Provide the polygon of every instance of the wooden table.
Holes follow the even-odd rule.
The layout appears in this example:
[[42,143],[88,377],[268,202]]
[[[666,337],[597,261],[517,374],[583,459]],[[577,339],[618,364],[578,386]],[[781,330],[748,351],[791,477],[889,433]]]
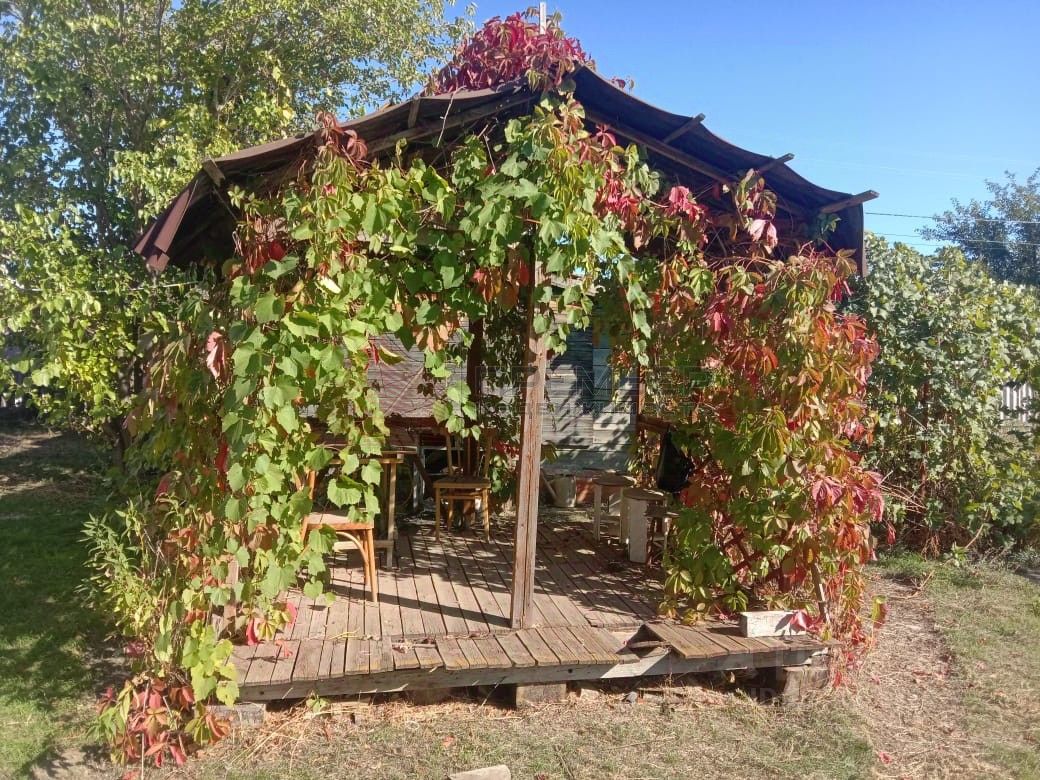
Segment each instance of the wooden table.
[[376,549],[384,552],[384,566],[388,568],[392,566],[398,532],[396,526],[396,496],[397,470],[406,459],[417,455],[417,449],[403,447],[384,450],[377,459],[382,467],[380,490],[380,510],[385,523],[383,532],[386,536],[375,541]]
[[621,522],[623,535],[627,535],[629,559],[634,562],[645,563],[647,559],[647,544],[649,531],[648,512],[654,506],[664,506],[670,496],[662,491],[636,487],[624,487],[622,491]]

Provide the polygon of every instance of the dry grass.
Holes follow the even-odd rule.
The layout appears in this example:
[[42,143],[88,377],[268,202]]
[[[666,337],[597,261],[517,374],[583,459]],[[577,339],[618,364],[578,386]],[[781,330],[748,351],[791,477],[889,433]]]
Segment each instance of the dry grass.
[[700,775],[715,777],[861,777],[874,760],[869,748],[840,709],[827,700],[787,713],[739,695],[696,685],[676,688],[665,682],[639,688],[639,702],[629,705],[620,686],[613,686],[591,701],[582,697],[520,713],[474,699],[418,707],[397,701],[369,707],[333,706],[328,714],[316,715],[302,707],[275,715],[261,731],[242,732],[173,776],[194,778],[363,777],[378,780],[386,778],[444,778],[449,772],[504,762],[517,778],[676,778]]

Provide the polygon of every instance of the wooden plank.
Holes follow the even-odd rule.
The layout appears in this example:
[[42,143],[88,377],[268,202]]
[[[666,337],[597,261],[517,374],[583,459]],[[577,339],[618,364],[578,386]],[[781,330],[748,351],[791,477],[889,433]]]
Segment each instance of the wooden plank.
[[476,637],[472,639],[473,644],[479,651],[484,659],[485,667],[491,669],[505,669],[512,668],[513,664],[508,654],[505,652],[495,636],[489,636],[485,637]]
[[788,153],[772,159],[754,168],[755,172],[761,175],[794,159],[795,155],[792,153]]
[[269,684],[278,660],[281,646],[273,642],[265,642],[255,646],[247,677],[246,683],[252,685],[260,684],[264,685]]
[[[402,554],[399,563],[401,575],[398,581],[398,601],[401,613],[402,625],[402,635],[409,637],[418,637],[425,636],[425,630],[415,585],[416,573],[416,566],[410,537],[402,536],[399,545],[399,550]],[[407,557],[407,570],[405,559]]]
[[511,582],[507,570],[511,556],[505,555],[496,541],[487,542],[481,537],[465,537],[463,543],[467,546],[470,564],[464,567],[477,600],[483,610],[489,631],[505,629],[510,626]]
[[381,620],[382,600],[384,597],[380,593],[380,601],[374,602],[367,598],[364,601],[364,632],[366,637],[377,638],[381,635]]
[[518,492],[510,615],[510,625],[514,628],[528,627],[533,621],[533,594],[537,537],[542,435],[542,401],[544,394],[547,364],[546,341],[545,335],[536,333],[534,319],[538,305],[535,298],[542,280],[541,258],[531,257],[531,282],[528,297],[527,329],[524,368],[520,438]]
[[456,639],[448,637],[437,637],[435,641],[437,649],[446,668],[450,670],[463,669],[468,669],[470,665]]
[[662,143],[669,144],[680,137],[701,124],[705,118],[705,114],[700,113],[687,121],[675,130],[671,132],[662,139]]
[[568,549],[561,546],[561,540],[550,531],[544,531],[541,535],[543,553],[559,567],[570,579],[587,606],[585,610],[586,622],[601,625],[635,625],[638,621],[635,615],[636,610],[617,593],[602,576],[598,576],[588,563],[580,559],[575,553],[573,547]]
[[261,645],[237,645],[233,647],[231,660],[237,672],[237,678],[240,684],[247,683],[251,666],[258,649]]
[[[648,580],[656,575],[640,566],[629,561],[613,549],[595,540],[587,529],[571,525],[563,526],[552,541],[558,547],[562,547],[569,563],[579,572],[587,570],[586,580],[591,582],[605,593],[611,594],[619,612],[611,616],[614,622],[627,627],[637,626],[645,620],[657,617],[657,602],[650,594],[654,592]],[[582,554],[586,549],[590,554]]]
[[588,652],[591,657],[598,663],[614,664],[617,660],[614,654],[607,649],[599,642],[594,633],[594,628],[587,626],[573,626],[568,629]]
[[503,634],[494,636],[494,637],[507,655],[513,666],[522,667],[538,665],[536,660],[524,646],[515,634]]
[[[431,572],[433,585],[446,633],[453,635],[464,635],[470,632],[470,623],[463,613],[455,586],[455,577],[449,573],[448,559],[454,557],[443,553],[435,558],[428,539],[417,535],[412,537],[413,542],[418,547],[417,554],[421,554],[424,562]],[[476,625],[482,625],[482,621],[476,621]],[[462,574],[460,569],[455,575]]]
[[444,620],[441,614],[436,592],[433,586],[433,577],[427,561],[421,556],[421,541],[413,536],[410,540],[413,548],[413,556],[416,563],[414,583],[425,635],[430,636],[444,635],[447,633]]
[[414,646],[414,650],[419,662],[420,668],[425,669],[435,669],[445,666],[439,652],[434,644],[420,643]]
[[346,647],[343,674],[351,675],[368,672],[368,658],[367,654],[362,657],[361,651],[362,647],[366,640],[353,636],[348,638]]
[[389,637],[394,637],[402,635],[402,621],[398,595],[398,585],[399,575],[395,570],[379,569],[380,626],[380,636]]
[[292,680],[292,672],[297,659],[297,653],[299,646],[299,640],[285,640],[278,646],[278,653],[277,660],[273,667],[269,683],[276,683]]
[[566,639],[553,627],[542,627],[537,630],[545,643],[559,659],[561,664],[569,665],[581,663],[586,660],[585,653],[576,651],[573,639],[568,632]]
[[561,660],[545,642],[540,635],[537,629],[521,629],[516,632],[516,636],[534,659],[537,665],[557,665],[561,664]]
[[485,668],[487,663],[476,642],[470,638],[459,638],[457,641],[460,649],[471,668]]
[[404,640],[390,640],[393,660],[393,669],[400,670],[415,669],[420,667],[419,660],[410,641]]
[[386,637],[384,637],[378,640],[378,647],[380,659],[380,666],[383,671],[391,671],[395,669],[394,651],[392,645],[392,640]]
[[635,653],[628,649],[627,644],[607,629],[597,628],[592,628],[588,629],[595,641],[614,659],[615,663],[630,663],[635,662],[639,658]]
[[541,587],[552,600],[561,614],[563,621],[559,625],[587,624],[587,618],[585,614],[570,594],[577,594],[579,599],[583,598],[579,588],[554,560],[549,552],[541,548],[538,553],[538,557],[548,578],[543,578]]
[[876,199],[879,195],[876,191],[868,190],[822,207],[817,211],[822,214],[827,214],[837,212],[853,206],[859,205],[870,200]]
[[695,627],[681,626],[663,622],[659,623],[646,623],[646,629],[672,647],[675,652],[688,659],[693,658],[717,658],[727,656],[735,651],[740,652],[742,648],[723,643],[716,642],[703,630]]
[[453,537],[450,543],[443,548],[448,559],[452,585],[458,602],[465,615],[468,633],[483,633],[491,631],[505,623],[503,617],[505,613],[490,591],[486,580],[484,566],[479,562],[474,554],[468,537]]
[[345,650],[345,634],[347,630],[348,605],[342,598],[337,598],[328,608],[322,654],[318,672],[318,677],[328,677],[333,674],[339,674],[343,666],[343,657]]
[[297,660],[292,672],[292,679],[309,680],[317,679],[321,676],[320,672],[323,647],[325,643],[322,639],[308,639],[300,641]]

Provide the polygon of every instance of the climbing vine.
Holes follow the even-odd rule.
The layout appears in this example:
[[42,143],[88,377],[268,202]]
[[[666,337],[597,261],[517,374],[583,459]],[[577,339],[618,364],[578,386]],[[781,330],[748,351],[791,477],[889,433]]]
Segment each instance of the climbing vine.
[[[636,147],[622,147],[606,128],[590,128],[568,75],[588,60],[553,20],[545,32],[519,15],[489,23],[431,83],[436,90],[493,85],[522,75],[542,93],[530,114],[489,124],[437,151],[400,144],[388,157],[372,158],[363,139],[323,115],[320,147],[276,193],[230,192],[240,217],[234,255],[184,299],[174,319],[154,321],[149,337],[155,345],[146,387],[130,416],[132,496],[125,507],[91,526],[97,600],[132,641],[139,674],[104,703],[100,729],[124,758],[178,759],[222,731],[204,709],[209,698],[231,703],[237,696],[231,643],[269,640],[294,618],[284,593],[297,585],[311,598],[326,598],[324,557],[333,540],[328,532],[299,530],[316,501],[327,501],[352,518],[368,521],[378,510],[379,455],[389,431],[368,371],[375,361],[395,361],[381,337],[391,336],[424,353],[424,382],[437,420],[451,433],[474,438],[490,423],[499,433],[499,467],[508,467],[516,442],[516,404],[483,415],[465,382],[455,381],[478,321],[501,362],[521,355],[521,324],[529,317],[553,350],[563,352],[569,331],[596,323],[625,348],[618,359],[657,369],[693,366],[713,377],[671,413],[681,440],[701,465],[684,495],[678,550],[669,562],[667,608],[688,616],[761,602],[835,611],[829,629],[842,638],[858,638],[859,565],[871,554],[865,523],[881,509],[876,476],[860,469],[848,445],[865,435],[862,390],[875,350],[860,321],[835,312],[850,267],[847,258],[825,256],[774,227],[775,199],[754,172],[711,195],[729,208],[708,209],[690,190],[650,169]],[[333,459],[326,436],[336,437],[342,466],[317,497],[307,479]],[[511,367],[501,363],[494,381],[508,381]],[[235,617],[215,620],[233,602]]]

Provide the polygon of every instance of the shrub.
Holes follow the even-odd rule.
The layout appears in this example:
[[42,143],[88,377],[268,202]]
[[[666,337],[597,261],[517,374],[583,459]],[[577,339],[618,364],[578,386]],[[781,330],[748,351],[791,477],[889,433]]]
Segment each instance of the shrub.
[[993,542],[1021,540],[1035,534],[1038,469],[1036,441],[1030,426],[1010,422],[1001,406],[1001,386],[1036,377],[1040,352],[1040,309],[1034,289],[993,280],[982,266],[968,261],[959,250],[948,248],[928,257],[903,244],[889,245],[883,238],[868,237],[868,278],[858,284],[853,308],[867,319],[881,346],[869,387],[869,403],[877,415],[874,443],[867,453],[868,461],[885,476],[892,535],[914,548],[935,552],[975,539]]

